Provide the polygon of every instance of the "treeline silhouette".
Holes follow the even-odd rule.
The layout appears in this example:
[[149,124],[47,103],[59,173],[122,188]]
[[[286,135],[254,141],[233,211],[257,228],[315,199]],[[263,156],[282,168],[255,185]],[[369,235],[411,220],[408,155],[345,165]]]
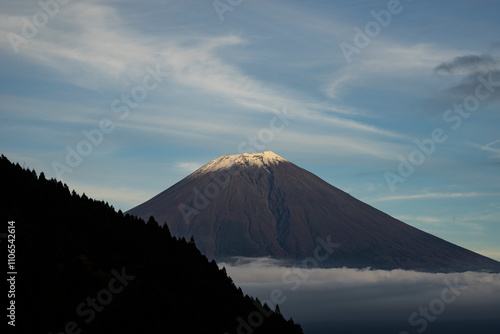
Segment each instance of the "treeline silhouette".
[[[0,190],[1,194],[0,215],[3,226],[9,221],[15,221],[16,239],[16,332],[29,333],[174,333],[302,333],[302,328],[291,320],[285,320],[279,310],[271,311],[269,307],[244,294],[214,261],[209,262],[197,249],[194,240],[175,239],[171,236],[166,224],[161,228],[152,217],[148,222],[118,211],[108,204],[70,191],[67,185],[12,163],[3,154],[0,159]],[[5,239],[1,239],[2,259],[7,262]]]

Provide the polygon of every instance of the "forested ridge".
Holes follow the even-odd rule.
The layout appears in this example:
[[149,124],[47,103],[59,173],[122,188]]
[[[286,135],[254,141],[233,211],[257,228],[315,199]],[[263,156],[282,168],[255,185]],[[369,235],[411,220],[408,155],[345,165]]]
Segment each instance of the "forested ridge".
[[[209,262],[198,250],[194,240],[188,241],[172,237],[166,225],[160,228],[153,218],[147,222],[116,210],[107,203],[70,191],[67,185],[12,163],[3,154],[0,160],[0,185],[1,189],[0,214],[5,233],[7,222],[14,221],[16,232],[15,244],[17,277],[15,298],[16,308],[16,332],[31,333],[177,333],[302,333],[302,329],[291,320],[285,320],[282,315],[243,293],[214,261]],[[6,259],[5,239],[1,241],[2,259]]]

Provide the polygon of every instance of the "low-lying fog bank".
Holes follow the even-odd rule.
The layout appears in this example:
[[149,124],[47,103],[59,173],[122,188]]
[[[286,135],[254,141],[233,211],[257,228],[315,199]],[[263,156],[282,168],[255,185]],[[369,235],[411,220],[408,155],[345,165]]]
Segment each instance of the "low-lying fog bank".
[[306,334],[339,332],[340,333],[464,333],[493,332],[500,328],[500,274],[495,274],[476,272],[452,273],[428,273],[400,270],[385,271],[379,270],[339,268],[331,269],[314,268],[310,269],[285,267],[280,261],[268,258],[240,258],[235,264],[221,263],[237,285],[246,293],[268,303],[273,309],[277,303],[285,317],[291,317],[302,325]]

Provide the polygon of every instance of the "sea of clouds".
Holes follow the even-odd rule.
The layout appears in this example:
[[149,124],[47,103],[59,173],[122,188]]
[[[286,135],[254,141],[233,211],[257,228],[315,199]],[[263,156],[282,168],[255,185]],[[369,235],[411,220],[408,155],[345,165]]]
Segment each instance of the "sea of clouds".
[[500,326],[500,275],[482,272],[442,273],[430,273],[402,270],[381,270],[338,268],[305,268],[291,267],[278,260],[269,258],[237,258],[236,261],[220,263],[220,267],[224,266],[236,285],[242,288],[244,292],[265,302],[272,308],[279,303],[281,311],[286,318],[291,317],[302,326],[306,334],[325,333],[471,333],[496,333]]

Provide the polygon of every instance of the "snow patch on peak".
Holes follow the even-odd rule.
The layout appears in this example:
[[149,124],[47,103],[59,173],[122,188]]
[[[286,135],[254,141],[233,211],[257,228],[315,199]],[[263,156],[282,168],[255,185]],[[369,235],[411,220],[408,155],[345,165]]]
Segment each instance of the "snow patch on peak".
[[236,162],[241,161],[246,161],[250,165],[254,165],[261,166],[273,164],[278,164],[281,162],[285,162],[288,161],[271,151],[266,151],[262,153],[245,153],[238,156],[237,154]]
[[211,172],[215,172],[223,169],[227,169],[235,167],[249,167],[253,166],[266,168],[270,165],[277,165],[282,162],[287,162],[287,160],[271,151],[267,151],[260,153],[247,153],[232,155],[225,155],[218,158],[200,168],[191,175],[192,177]]

